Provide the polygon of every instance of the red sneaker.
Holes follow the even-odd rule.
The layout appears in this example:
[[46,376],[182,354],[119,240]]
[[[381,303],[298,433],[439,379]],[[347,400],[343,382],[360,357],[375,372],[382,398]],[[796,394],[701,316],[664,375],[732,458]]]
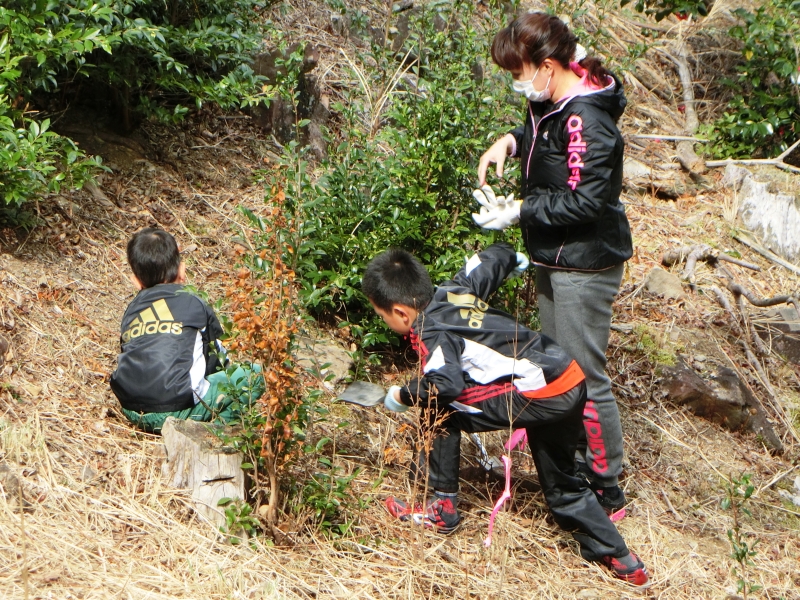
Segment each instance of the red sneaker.
[[385,502],[388,512],[394,517],[404,521],[412,521],[416,524],[424,524],[425,527],[430,528],[443,535],[448,535],[457,530],[461,522],[461,518],[449,497],[445,499],[433,498],[426,501],[424,509],[419,502],[412,508],[405,502],[390,496]]
[[602,557],[602,562],[611,570],[615,577],[622,580],[637,586],[644,586],[648,584],[649,580],[649,575],[644,564],[632,551],[629,556],[624,558],[624,562],[636,563],[631,566],[626,566],[620,559],[609,556]]

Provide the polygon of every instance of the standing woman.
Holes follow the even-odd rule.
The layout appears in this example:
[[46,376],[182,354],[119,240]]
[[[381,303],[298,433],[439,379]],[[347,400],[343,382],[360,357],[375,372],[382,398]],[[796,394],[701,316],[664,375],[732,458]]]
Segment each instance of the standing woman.
[[[481,189],[474,194],[483,207],[474,220],[484,228],[503,229],[518,222],[531,260],[536,266],[536,285],[542,332],[556,341],[578,362],[586,377],[588,399],[583,417],[588,442],[578,458],[578,469],[587,476],[602,506],[609,512],[623,508],[626,499],[618,484],[623,454],[619,412],[605,368],[613,301],[620,287],[625,261],[633,255],[630,227],[619,197],[622,183],[624,142],[616,124],[626,105],[621,83],[595,58],[587,58],[576,37],[560,19],[540,12],[521,15],[495,36],[491,51],[494,62],[513,76],[513,89],[529,99],[525,124],[498,140],[481,157],[478,172]],[[485,183],[488,166],[495,162],[498,177],[502,177],[504,161],[509,156],[521,158],[521,200],[496,198]]]

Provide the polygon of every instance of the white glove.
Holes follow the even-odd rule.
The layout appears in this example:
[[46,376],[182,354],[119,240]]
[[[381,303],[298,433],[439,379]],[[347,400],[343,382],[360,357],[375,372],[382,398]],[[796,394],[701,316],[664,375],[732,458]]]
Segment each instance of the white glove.
[[384,404],[385,408],[394,412],[406,412],[409,408],[408,406],[400,402],[395,399],[395,392],[399,392],[401,388],[398,386],[391,386],[388,391],[384,400]]
[[505,197],[497,197],[490,186],[486,185],[479,189],[474,190],[473,197],[482,205],[479,213],[472,213],[473,220],[481,227],[486,229],[501,230],[519,222],[519,217],[521,205],[521,201],[514,201],[513,193]]
[[505,198],[501,196],[498,199],[490,185],[485,185],[478,189],[473,190],[473,196],[477,202],[488,210],[492,210],[498,207],[501,203],[505,203]]
[[[480,214],[473,214],[473,220],[480,226],[485,229],[496,230],[503,230],[519,222],[522,201],[507,201],[504,205],[493,210],[484,212],[482,208]],[[508,197],[513,199],[513,195]]]
[[[473,197],[481,206],[479,213],[473,213],[473,220],[480,226],[494,219],[493,212],[499,207],[498,200],[492,188],[485,184],[482,188],[473,190]],[[500,201],[505,205],[505,198],[500,196]]]
[[516,255],[517,261],[517,265],[513,271],[509,274],[509,278],[514,277],[522,277],[525,270],[529,267],[530,263],[529,259],[522,252],[517,252]]

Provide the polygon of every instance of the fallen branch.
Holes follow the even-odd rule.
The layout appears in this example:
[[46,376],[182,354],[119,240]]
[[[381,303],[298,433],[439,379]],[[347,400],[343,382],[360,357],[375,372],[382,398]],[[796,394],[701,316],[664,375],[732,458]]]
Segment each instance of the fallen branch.
[[738,324],[738,318],[728,298],[720,288],[716,286],[711,286],[709,289],[714,293],[718,302],[727,312],[731,318],[732,324],[732,328],[737,336],[741,334],[741,330]]
[[774,296],[770,298],[759,298],[745,287],[735,281],[733,274],[723,266],[718,266],[718,272],[726,281],[726,287],[734,296],[738,300],[740,296],[746,298],[752,305],[760,307],[766,307],[781,304],[793,304],[800,315],[800,301],[795,296],[787,295]]
[[704,143],[710,141],[703,138],[698,138],[693,136],[671,135],[645,134],[633,134],[628,136],[630,139],[650,139],[664,141],[687,141]]
[[685,260],[686,264],[683,271],[682,278],[689,283],[692,290],[696,288],[695,281],[695,273],[696,263],[701,260],[714,267],[718,266],[719,261],[729,262],[736,265],[756,271],[761,271],[760,267],[754,264],[739,260],[724,254],[720,254],[718,250],[714,249],[707,245],[698,245],[696,246],[687,246],[665,252],[662,258],[662,264],[666,266],[671,266]]
[[685,118],[685,130],[689,139],[678,141],[677,148],[677,157],[682,166],[691,173],[702,174],[706,169],[704,162],[694,151],[694,143],[692,139],[699,126],[699,121],[695,107],[694,86],[691,70],[689,66],[689,49],[681,25],[678,38],[674,46],[674,55],[661,49],[660,52],[675,64],[682,87],[682,95]]
[[800,138],[795,143],[777,157],[770,159],[728,159],[705,162],[706,167],[724,167],[730,164],[745,165],[767,165],[796,173],[800,173],[800,168],[790,164],[786,163],[784,159],[792,153],[800,144]]
[[790,263],[774,253],[760,245],[753,240],[741,234],[733,235],[734,239],[747,246],[769,260],[797,274],[800,274],[800,267]]
[[679,522],[683,522],[684,520],[682,516],[676,511],[671,502],[665,490],[662,489],[661,492],[662,496],[664,499],[670,512],[672,513]]

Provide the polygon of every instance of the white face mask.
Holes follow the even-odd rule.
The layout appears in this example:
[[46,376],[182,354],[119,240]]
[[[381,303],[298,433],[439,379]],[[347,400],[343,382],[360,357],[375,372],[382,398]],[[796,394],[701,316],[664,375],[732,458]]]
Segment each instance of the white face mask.
[[552,75],[548,79],[544,89],[540,91],[535,90],[533,83],[540,69],[537,69],[533,77],[528,81],[523,81],[513,80],[512,86],[515,92],[520,93],[525,95],[527,99],[533,102],[542,102],[551,98],[551,94],[549,87]]

